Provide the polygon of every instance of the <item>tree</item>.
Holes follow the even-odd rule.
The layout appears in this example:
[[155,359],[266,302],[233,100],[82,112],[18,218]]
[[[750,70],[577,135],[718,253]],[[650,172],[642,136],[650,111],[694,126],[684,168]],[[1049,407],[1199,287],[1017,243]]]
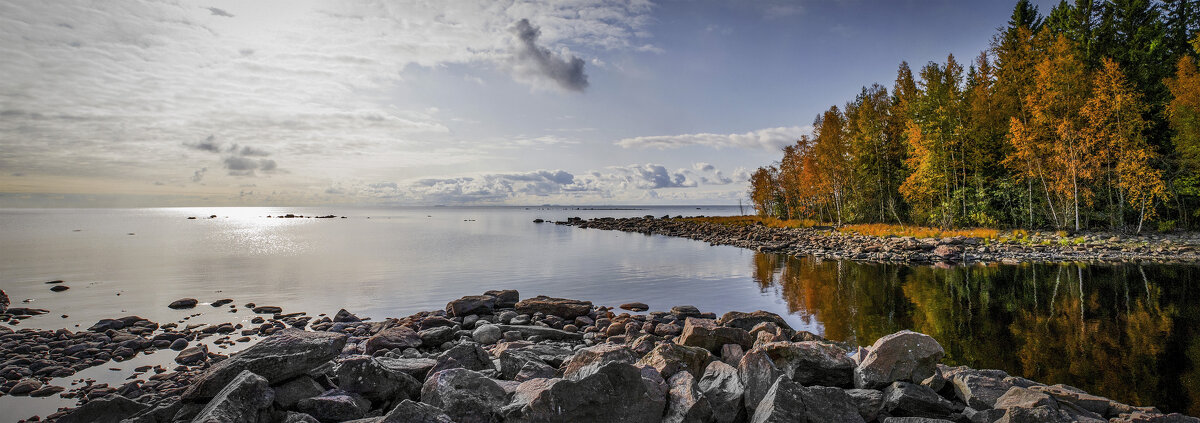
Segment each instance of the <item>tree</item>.
[[[1197,68],[1196,58],[1192,56],[1183,56],[1178,60],[1174,77],[1169,79],[1165,83],[1172,95],[1172,99],[1167,108],[1167,114],[1171,128],[1175,132],[1172,140],[1176,149],[1179,153],[1181,162],[1184,168],[1193,173],[1200,173],[1200,72]],[[1200,53],[1200,34],[1195,39],[1197,53]]]
[[776,189],[775,167],[761,167],[751,174],[750,181],[750,198],[755,208],[758,215],[763,216],[775,215],[775,200],[778,196]]
[[860,184],[853,209],[856,215],[863,215],[863,220],[880,222],[900,219],[896,211],[896,204],[899,200],[898,187],[901,180],[900,169],[903,165],[905,150],[901,141],[888,126],[892,123],[889,114],[892,104],[886,88],[878,84],[864,87],[855,100],[846,106],[846,117],[851,157],[853,158],[853,179]]
[[957,204],[952,204],[955,192],[962,185],[960,144],[963,140],[963,94],[961,85],[963,69],[950,54],[944,66],[931,62],[922,69],[919,87],[908,108],[912,117],[908,124],[907,137],[910,155],[906,162],[911,173],[901,186],[900,191],[912,206],[917,218],[928,223],[944,226],[954,225]]
[[814,122],[814,141],[812,153],[817,179],[815,191],[825,198],[825,202],[833,208],[833,217],[838,225],[842,224],[846,212],[845,207],[848,194],[852,186],[852,166],[850,153],[849,138],[846,134],[846,129],[844,116],[837,106],[833,106]]

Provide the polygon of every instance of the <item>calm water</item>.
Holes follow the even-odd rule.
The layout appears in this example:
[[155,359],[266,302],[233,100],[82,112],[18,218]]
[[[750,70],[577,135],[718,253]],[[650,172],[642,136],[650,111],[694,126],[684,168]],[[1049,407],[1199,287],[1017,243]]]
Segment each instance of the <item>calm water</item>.
[[[1066,383],[1117,399],[1200,415],[1200,283],[1191,282],[1200,269],[1192,266],[974,266],[949,269],[804,260],[681,239],[530,223],[535,218],[559,221],[568,217],[737,214],[737,207],[655,207],[636,210],[583,210],[556,208],[433,208],[417,209],[261,208],[0,210],[0,285],[19,306],[47,308],[52,313],[27,320],[18,327],[87,327],[99,319],[134,314],[160,322],[175,321],[195,312],[205,312],[192,321],[247,321],[252,315],[227,313],[203,306],[189,311],[169,310],[166,303],[189,296],[205,302],[226,298],[318,314],[343,309],[378,319],[444,307],[447,300],[492,289],[519,289],[524,298],[540,294],[585,299],[604,305],[641,300],[657,310],[690,303],[708,312],[767,310],[784,315],[795,327],[862,344],[905,327],[931,334],[947,348],[948,362],[1001,370],[1050,383]],[[61,402],[3,397],[0,409],[14,411],[13,419],[54,410]],[[269,219],[264,216],[288,213],[348,216],[344,219]],[[174,354],[162,353],[121,364],[117,368],[170,361]],[[43,281],[63,278],[72,289],[52,294]],[[83,376],[120,381],[129,373],[92,371]]]

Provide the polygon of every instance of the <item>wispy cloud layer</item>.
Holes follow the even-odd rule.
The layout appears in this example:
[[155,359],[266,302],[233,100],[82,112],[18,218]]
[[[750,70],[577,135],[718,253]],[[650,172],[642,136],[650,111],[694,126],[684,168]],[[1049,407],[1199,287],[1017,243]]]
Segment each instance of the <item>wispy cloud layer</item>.
[[669,149],[693,146],[701,146],[719,148],[736,148],[759,149],[774,151],[794,142],[803,135],[811,134],[812,126],[798,127],[785,127],[768,128],[739,134],[724,134],[704,133],[658,136],[647,136],[621,139],[614,144],[627,148],[642,148]]

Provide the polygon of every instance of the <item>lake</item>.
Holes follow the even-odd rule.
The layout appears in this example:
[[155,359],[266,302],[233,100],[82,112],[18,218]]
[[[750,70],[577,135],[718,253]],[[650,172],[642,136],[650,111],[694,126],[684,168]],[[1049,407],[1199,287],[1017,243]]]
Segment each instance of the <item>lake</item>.
[[[608,305],[640,300],[656,311],[687,303],[712,312],[767,310],[783,315],[793,327],[866,346],[880,336],[907,328],[933,335],[947,349],[947,363],[999,369],[1046,383],[1065,383],[1122,401],[1200,416],[1200,290],[1198,266],[1046,264],[1017,266],[981,265],[950,267],[888,265],[802,259],[663,236],[583,229],[533,222],[537,217],[551,221],[575,217],[739,214],[738,207],[687,206],[589,210],[572,207],[290,208],[37,209],[0,209],[0,285],[18,306],[49,309],[50,313],[23,321],[18,327],[83,329],[100,319],[135,314],[164,324],[200,312],[191,322],[247,321],[254,316],[245,308],[234,314],[218,309],[170,310],[167,303],[188,296],[206,303],[223,298],[283,307],[285,312],[334,313],[340,308],[378,319],[443,308],[448,300],[493,289],[518,289],[523,297],[543,295],[582,299]],[[12,419],[54,410],[63,400],[2,397],[0,408],[14,411]],[[175,355],[163,353],[133,360],[137,364],[168,362]],[[346,219],[267,218],[289,213],[312,216],[332,214]],[[88,371],[87,377],[122,380],[128,373]],[[44,281],[62,279],[72,289],[55,294]]]

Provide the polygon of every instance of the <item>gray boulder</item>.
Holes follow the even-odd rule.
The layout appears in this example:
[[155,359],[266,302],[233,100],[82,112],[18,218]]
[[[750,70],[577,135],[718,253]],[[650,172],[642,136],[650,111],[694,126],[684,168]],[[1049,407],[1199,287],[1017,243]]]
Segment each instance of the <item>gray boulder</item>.
[[405,399],[383,417],[380,423],[455,423],[445,412],[440,409],[431,405],[406,399]]
[[785,371],[779,368],[763,348],[755,348],[744,354],[738,365],[738,376],[745,388],[744,395],[744,402],[748,415],[753,416],[758,405],[779,378],[786,375]]
[[[977,370],[960,367],[951,369],[945,373],[956,397],[968,406],[978,410],[983,410],[993,408],[997,399],[1006,393],[1013,386],[1011,382],[1006,381],[1008,374],[999,370]],[[1102,405],[1107,409],[1107,402]]]
[[306,373],[312,369],[336,357],[344,347],[347,339],[346,335],[326,332],[309,332],[297,329],[287,328],[267,337],[258,343],[212,366],[197,378],[181,396],[184,401],[198,401],[212,398],[225,386],[244,370],[251,370],[271,383],[277,383]]
[[472,337],[474,341],[484,345],[490,345],[495,343],[502,339],[503,331],[499,326],[492,324],[486,324],[476,327],[472,333]]
[[949,401],[939,395],[928,387],[907,382],[896,381],[883,390],[884,405],[883,410],[891,416],[904,417],[917,417],[940,418],[963,410],[964,406]]
[[686,346],[663,342],[657,345],[637,363],[656,368],[664,379],[671,379],[676,372],[687,371],[694,375],[703,375],[705,369],[712,360],[712,356],[707,349]]
[[384,349],[392,350],[395,349],[415,348],[422,345],[422,341],[416,332],[407,326],[393,326],[382,331],[368,339],[364,346],[365,354],[372,355],[377,351]]
[[[505,409],[506,422],[609,422],[648,423],[661,421],[667,399],[659,392],[655,392],[645,380],[641,371],[632,365],[616,361],[606,363],[578,380],[554,379],[536,379],[525,382],[518,386],[512,405]],[[648,372],[657,372],[647,367]]]
[[481,314],[490,314],[496,305],[497,298],[490,295],[476,295],[472,296],[465,296],[459,299],[451,301],[445,307],[446,314],[453,317]]
[[783,318],[776,314],[761,310],[748,313],[735,311],[728,312],[723,315],[717,321],[718,325],[738,328],[749,331],[759,324],[768,322],[773,323],[790,334],[795,331],[786,322]]
[[435,365],[428,371],[431,375],[440,371],[455,368],[460,368],[477,371],[486,370],[495,368],[490,356],[486,351],[481,348],[478,344],[468,342],[456,345],[440,354],[436,360]]
[[422,345],[429,345],[434,346],[455,340],[457,337],[457,329],[453,327],[441,326],[422,330],[418,334]]
[[694,377],[687,370],[682,370],[675,373],[668,381],[669,389],[669,394],[666,414],[662,423],[706,423],[713,420],[713,410],[708,400],[702,393]]
[[149,409],[149,405],[118,395],[113,394],[102,398],[94,399],[56,420],[59,422],[70,423],[117,423],[124,419]]
[[743,397],[744,389],[738,375],[737,369],[721,361],[712,361],[706,368],[698,384],[701,391],[708,400],[713,411],[713,419],[718,423],[730,423],[738,420],[744,413]]
[[629,364],[634,363],[637,359],[632,350],[625,346],[605,343],[590,347],[581,349],[563,363],[564,379],[578,380],[591,374],[601,367],[611,362],[617,362]]
[[494,381],[478,372],[466,369],[456,368],[437,372],[430,375],[422,387],[420,397],[422,402],[442,410],[456,423],[487,423],[499,421],[498,410],[506,403],[507,395],[503,388]]
[[877,418],[883,406],[883,395],[882,391],[869,389],[847,389],[845,391],[858,408],[860,416],[867,421],[872,421]]
[[496,298],[496,302],[495,306],[499,308],[512,308],[520,301],[518,290],[489,290],[484,293],[484,295],[492,296]]
[[930,336],[906,330],[892,334],[882,337],[875,342],[861,363],[854,371],[854,382],[856,388],[879,389],[896,381],[921,382],[932,376],[937,370],[937,364],[944,355],[944,349]]
[[737,344],[747,349],[752,348],[754,340],[746,330],[733,327],[718,326],[714,320],[689,317],[685,320],[682,332],[679,338],[679,343],[686,346],[693,346],[703,348],[717,354],[725,344]]
[[326,392],[319,396],[302,400],[296,403],[296,410],[305,413],[323,422],[342,422],[365,417],[370,408],[370,402],[356,394],[335,389]]
[[340,362],[336,371],[337,386],[347,392],[358,393],[369,400],[379,402],[390,401],[395,399],[416,398],[422,387],[422,383],[406,372],[386,366],[378,358],[362,355],[348,357]]
[[257,423],[261,411],[270,406],[274,399],[274,392],[269,386],[267,380],[248,370],[243,370],[207,404],[192,421],[200,423],[214,422],[231,423]]
[[592,303],[588,301],[584,301],[549,297],[545,296],[538,296],[517,302],[514,306],[517,313],[531,315],[539,312],[549,315],[559,316],[564,319],[573,320],[577,317],[586,315],[590,313],[592,308]]
[[527,350],[517,349],[506,349],[499,354],[500,370],[501,378],[510,380],[514,380],[517,375],[525,368],[537,369],[543,367],[551,369],[551,378],[553,375],[553,368],[542,361],[536,352]]
[[397,358],[383,356],[385,357],[375,357],[375,362],[379,365],[393,371],[399,371],[407,374],[419,381],[424,381],[430,371],[437,363],[436,359],[424,358]]
[[274,400],[276,404],[285,409],[292,408],[295,404],[301,400],[321,395],[326,390],[308,375],[302,375],[274,387]]

